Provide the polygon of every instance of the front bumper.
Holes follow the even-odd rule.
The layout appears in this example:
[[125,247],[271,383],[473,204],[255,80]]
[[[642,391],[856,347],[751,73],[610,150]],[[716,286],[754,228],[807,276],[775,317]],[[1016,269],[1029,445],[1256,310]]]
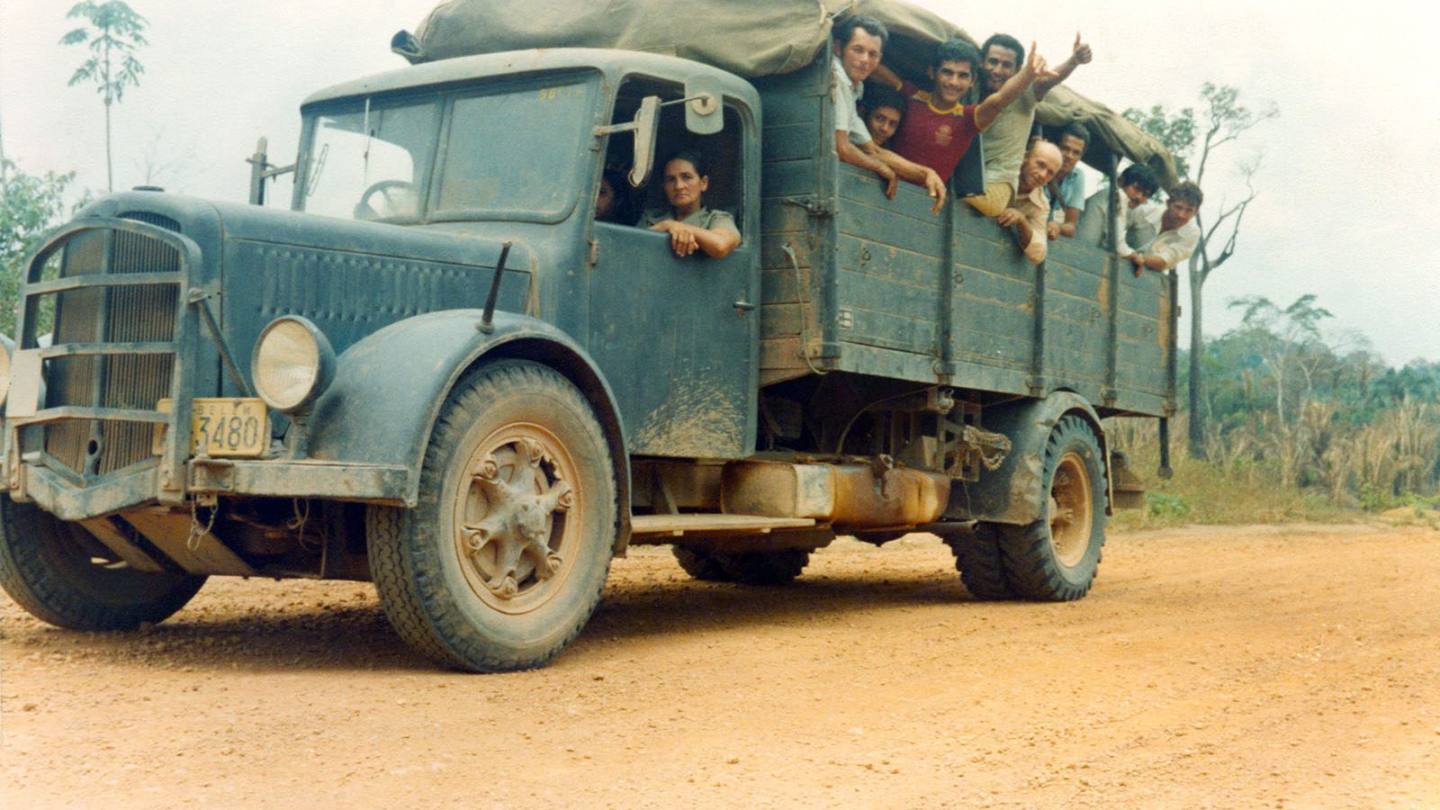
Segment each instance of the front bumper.
[[[281,497],[363,502],[412,507],[407,501],[407,469],[400,465],[349,464],[311,460],[249,460],[191,459],[186,465],[190,497]],[[113,513],[148,503],[174,501],[174,492],[162,489],[157,465],[118,472],[83,487],[39,463],[22,462],[3,478],[12,498],[18,501],[31,501],[62,520],[76,521]]]

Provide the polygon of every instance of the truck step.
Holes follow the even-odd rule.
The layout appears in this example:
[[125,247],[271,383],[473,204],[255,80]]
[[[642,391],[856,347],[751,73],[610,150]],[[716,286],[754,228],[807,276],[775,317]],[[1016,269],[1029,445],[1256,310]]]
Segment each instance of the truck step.
[[812,518],[794,518],[753,515],[713,513],[639,515],[632,518],[632,536],[664,536],[679,537],[694,533],[712,534],[725,533],[766,534],[776,529],[797,529],[813,527],[817,522]]

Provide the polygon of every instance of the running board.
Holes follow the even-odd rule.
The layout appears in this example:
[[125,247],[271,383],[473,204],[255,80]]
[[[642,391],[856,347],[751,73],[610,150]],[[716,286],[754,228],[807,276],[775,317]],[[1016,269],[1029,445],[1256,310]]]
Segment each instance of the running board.
[[686,513],[682,514],[662,514],[633,516],[631,521],[633,537],[655,538],[659,536],[680,537],[694,533],[710,535],[717,534],[767,534],[776,529],[801,529],[817,526],[814,518],[792,518],[737,514],[711,513]]

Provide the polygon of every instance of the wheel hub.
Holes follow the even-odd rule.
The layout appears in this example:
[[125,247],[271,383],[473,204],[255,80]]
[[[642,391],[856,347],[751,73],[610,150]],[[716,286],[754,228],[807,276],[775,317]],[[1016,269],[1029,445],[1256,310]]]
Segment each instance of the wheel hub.
[[1088,549],[1093,526],[1090,479],[1082,458],[1074,452],[1064,454],[1057,466],[1052,482],[1048,504],[1048,518],[1051,542],[1056,556],[1065,566],[1077,565],[1084,557]]
[[477,453],[468,471],[468,486],[463,491],[457,541],[467,579],[483,587],[476,592],[491,603],[516,607],[528,597],[544,598],[547,584],[561,572],[565,562],[562,544],[564,515],[574,507],[574,489],[560,474],[563,463],[534,438],[522,437],[500,442],[494,449]]

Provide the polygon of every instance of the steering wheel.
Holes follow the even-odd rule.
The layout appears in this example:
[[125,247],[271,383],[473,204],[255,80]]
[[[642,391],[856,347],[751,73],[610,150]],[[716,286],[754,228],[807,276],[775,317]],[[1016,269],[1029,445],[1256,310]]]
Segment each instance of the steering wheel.
[[[418,201],[414,192],[414,184],[408,181],[397,179],[388,179],[374,182],[362,194],[353,212],[354,218],[361,220],[373,220],[402,215],[413,215],[418,213]],[[381,207],[388,213],[383,213],[371,204],[371,198],[378,194],[381,198]],[[401,196],[400,191],[410,192],[407,195]]]

